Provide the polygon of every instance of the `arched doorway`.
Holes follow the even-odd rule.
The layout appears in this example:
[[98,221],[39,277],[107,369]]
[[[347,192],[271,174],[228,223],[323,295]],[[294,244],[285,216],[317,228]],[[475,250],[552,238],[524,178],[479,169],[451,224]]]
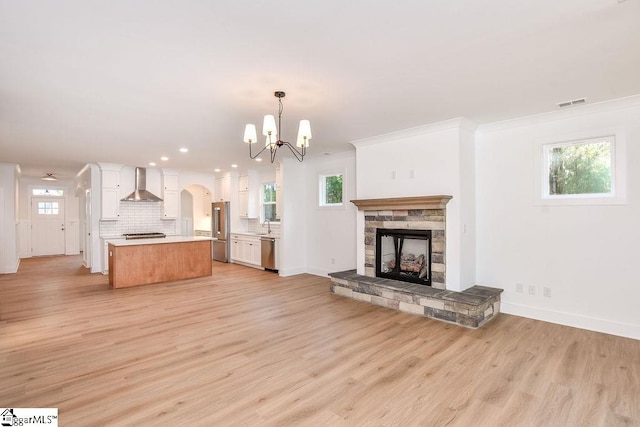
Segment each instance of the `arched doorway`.
[[183,226],[182,235],[210,235],[211,231],[211,191],[207,188],[198,184],[194,184],[186,187],[181,193],[181,218],[183,219],[182,228]]

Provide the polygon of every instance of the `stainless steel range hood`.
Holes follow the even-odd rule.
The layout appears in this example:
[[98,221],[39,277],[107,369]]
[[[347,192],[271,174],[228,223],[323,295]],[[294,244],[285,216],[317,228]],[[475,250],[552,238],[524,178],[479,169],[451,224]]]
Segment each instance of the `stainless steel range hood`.
[[122,201],[149,202],[158,202],[163,200],[150,192],[146,190],[146,168],[136,167],[135,172],[135,191],[133,192],[125,198],[122,199]]

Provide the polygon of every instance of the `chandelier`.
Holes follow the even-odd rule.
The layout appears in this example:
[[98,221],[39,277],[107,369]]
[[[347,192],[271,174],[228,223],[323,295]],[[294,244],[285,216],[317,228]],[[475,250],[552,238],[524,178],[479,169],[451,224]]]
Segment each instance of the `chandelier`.
[[252,152],[252,144],[257,142],[256,128],[254,124],[247,124],[245,128],[244,138],[244,142],[249,144],[250,158],[254,159],[264,152],[269,148],[271,163],[274,162],[277,149],[283,146],[287,146],[295,156],[298,161],[302,162],[306,153],[306,149],[309,145],[309,141],[312,137],[309,120],[300,120],[299,129],[296,144],[300,151],[290,143],[280,139],[278,132],[281,128],[281,117],[283,109],[282,98],[286,97],[284,91],[277,91],[273,94],[278,98],[279,105],[278,116],[278,126],[276,127],[275,119],[273,115],[265,115],[263,123],[263,134],[266,138],[264,148],[254,155]]

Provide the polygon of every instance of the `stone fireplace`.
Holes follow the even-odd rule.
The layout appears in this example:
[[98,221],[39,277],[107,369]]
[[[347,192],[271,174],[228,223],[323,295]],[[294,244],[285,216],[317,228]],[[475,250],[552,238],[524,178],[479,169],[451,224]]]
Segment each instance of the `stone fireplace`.
[[364,213],[364,275],[357,274],[355,270],[331,273],[331,293],[338,295],[406,312],[474,328],[479,327],[499,313],[501,289],[475,285],[459,293],[446,289],[446,205],[452,196],[424,196],[396,198],[356,200],[351,201]]
[[352,201],[359,209],[364,211],[365,219],[365,276],[374,277],[390,277],[383,275],[376,274],[376,259],[377,255],[376,246],[376,234],[378,229],[386,229],[425,232],[429,233],[430,253],[429,286],[439,289],[446,289],[446,239],[445,228],[446,216],[445,207],[452,196],[427,196],[423,197],[413,197],[378,199],[356,200]]

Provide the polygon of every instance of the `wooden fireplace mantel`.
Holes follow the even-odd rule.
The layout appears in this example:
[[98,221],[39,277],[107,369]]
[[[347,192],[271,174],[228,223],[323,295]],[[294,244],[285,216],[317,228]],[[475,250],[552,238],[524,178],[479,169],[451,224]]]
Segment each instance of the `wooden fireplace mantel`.
[[447,195],[436,195],[432,196],[421,196],[411,197],[391,198],[371,199],[351,200],[351,203],[355,204],[359,210],[368,211],[391,210],[426,209],[444,209],[446,205],[452,197]]

